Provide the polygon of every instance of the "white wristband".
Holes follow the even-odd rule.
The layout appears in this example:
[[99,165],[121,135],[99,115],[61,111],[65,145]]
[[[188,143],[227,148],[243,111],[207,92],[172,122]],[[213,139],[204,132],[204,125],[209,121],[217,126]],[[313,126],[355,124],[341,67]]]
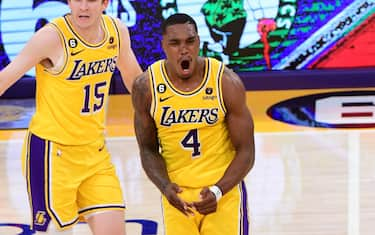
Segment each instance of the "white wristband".
[[212,186],[210,186],[209,189],[215,196],[216,197],[216,201],[220,201],[219,200],[222,196],[222,192],[220,188],[218,186],[214,185]]

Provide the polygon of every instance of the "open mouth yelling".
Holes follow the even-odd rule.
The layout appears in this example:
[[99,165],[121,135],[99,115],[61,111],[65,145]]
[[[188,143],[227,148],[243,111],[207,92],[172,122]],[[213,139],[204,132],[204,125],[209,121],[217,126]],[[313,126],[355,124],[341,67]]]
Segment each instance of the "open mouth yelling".
[[182,60],[180,64],[182,69],[182,71],[184,75],[188,75],[190,72],[191,62],[188,60]]

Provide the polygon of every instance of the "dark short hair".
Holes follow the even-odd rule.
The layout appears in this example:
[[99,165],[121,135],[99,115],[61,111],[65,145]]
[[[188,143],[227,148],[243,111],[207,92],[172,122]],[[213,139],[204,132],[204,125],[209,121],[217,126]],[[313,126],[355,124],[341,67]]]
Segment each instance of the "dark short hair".
[[184,13],[177,13],[172,15],[171,15],[164,21],[163,21],[161,26],[163,36],[166,32],[166,28],[169,26],[177,24],[183,24],[188,23],[193,25],[196,32],[198,33],[197,25],[194,19],[190,16]]

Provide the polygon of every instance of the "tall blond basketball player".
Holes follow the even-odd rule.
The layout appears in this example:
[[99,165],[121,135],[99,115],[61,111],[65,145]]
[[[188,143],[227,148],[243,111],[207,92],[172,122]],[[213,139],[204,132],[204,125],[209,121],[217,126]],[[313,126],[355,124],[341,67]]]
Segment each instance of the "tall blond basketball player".
[[161,192],[165,230],[166,235],[247,235],[249,231],[246,190],[243,180],[254,164],[254,142],[252,117],[246,105],[244,87],[239,77],[222,63],[214,59],[199,57],[199,38],[195,21],[187,14],[175,14],[166,19],[162,26],[163,37],[162,44],[167,59],[156,62],[134,82],[132,97],[135,111],[135,130],[143,167],[148,176]]
[[31,121],[23,150],[24,167],[32,215],[32,229],[50,234],[71,234],[70,227],[78,222],[80,218],[85,218],[94,235],[106,235],[110,234],[125,235],[124,214],[124,204],[121,188],[104,141],[104,119],[111,77],[116,67],[120,70],[124,82],[127,88],[131,90],[133,79],[142,72],[131,48],[128,28],[118,20],[102,14],[108,4],[108,0],[67,0],[72,13],[54,20],[35,33],[17,57],[5,68],[0,73],[0,95],[31,68],[36,65],[36,111]]

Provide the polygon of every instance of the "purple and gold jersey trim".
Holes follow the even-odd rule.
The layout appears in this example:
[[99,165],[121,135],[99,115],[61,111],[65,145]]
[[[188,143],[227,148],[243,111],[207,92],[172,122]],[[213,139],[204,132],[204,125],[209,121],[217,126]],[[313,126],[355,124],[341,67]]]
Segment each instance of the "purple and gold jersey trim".
[[240,221],[240,235],[248,235],[249,233],[249,226],[248,207],[248,200],[246,186],[244,182],[245,181],[242,181],[239,186],[240,191],[241,195],[241,203],[240,214],[241,212]]
[[50,165],[51,153],[50,153],[52,142],[40,138],[30,133],[28,137],[26,163],[26,175],[30,204],[32,212],[32,218],[31,229],[39,231],[46,231],[51,220],[51,215],[58,224],[60,228],[68,227],[78,222],[78,217],[71,221],[65,223],[61,221],[51,206],[50,171]]

